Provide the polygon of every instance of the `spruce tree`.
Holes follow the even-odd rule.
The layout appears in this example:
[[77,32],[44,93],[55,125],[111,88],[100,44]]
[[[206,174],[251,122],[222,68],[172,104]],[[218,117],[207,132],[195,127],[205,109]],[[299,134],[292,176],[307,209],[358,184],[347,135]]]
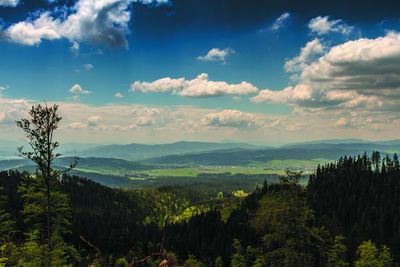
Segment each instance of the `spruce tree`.
[[0,245],[2,245],[7,242],[8,242],[14,230],[14,223],[11,216],[6,210],[6,197],[3,193],[3,188],[0,187]]
[[15,265],[13,259],[16,255],[15,250],[16,252],[15,244],[10,240],[15,230],[14,227],[14,222],[11,216],[6,209],[6,197],[3,193],[3,188],[0,187],[0,266],[6,266]]
[[347,249],[345,245],[344,246],[345,237],[341,235],[340,235],[335,236],[335,237],[332,245],[328,252],[327,267],[347,267],[350,265],[349,264],[346,260],[346,253]]
[[[26,262],[36,263],[41,266],[63,266],[68,263],[70,256],[77,257],[77,253],[72,246],[67,245],[63,238],[69,231],[70,210],[68,196],[60,191],[60,181],[61,171],[54,169],[53,164],[55,159],[62,155],[56,152],[59,146],[58,142],[54,141],[54,134],[61,119],[58,113],[58,105],[51,106],[38,104],[30,109],[29,114],[29,118],[24,118],[16,122],[18,127],[23,130],[28,140],[30,147],[30,151],[25,151],[22,146],[18,150],[20,155],[25,158],[32,160],[36,165],[37,170],[35,175],[28,184],[23,184],[19,190],[23,195],[25,221],[30,227],[27,240],[21,261]],[[72,168],[76,165],[76,160],[70,167]]]
[[234,267],[246,267],[246,260],[245,251],[243,247],[242,246],[240,241],[236,239],[234,239],[233,242],[232,247],[233,245],[233,252],[231,256],[231,266]]

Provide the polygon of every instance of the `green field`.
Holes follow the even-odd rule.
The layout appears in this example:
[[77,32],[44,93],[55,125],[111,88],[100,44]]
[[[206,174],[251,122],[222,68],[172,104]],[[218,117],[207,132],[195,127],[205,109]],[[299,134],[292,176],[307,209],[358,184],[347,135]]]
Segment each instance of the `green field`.
[[171,176],[176,177],[195,177],[201,174],[223,173],[240,174],[272,174],[283,175],[285,170],[271,170],[263,168],[257,167],[251,167],[229,166],[224,166],[220,167],[214,166],[210,166],[208,167],[195,167],[179,168],[175,168],[161,169],[138,172],[139,175],[141,173],[153,177]]
[[285,175],[285,171],[289,169],[293,171],[301,171],[306,175],[312,173],[319,164],[324,164],[330,162],[330,160],[319,158],[320,159],[304,160],[297,160],[293,159],[283,160],[273,160],[266,163],[265,164],[255,163],[243,166],[204,166],[170,167],[166,168],[161,166],[159,169],[139,170],[132,170],[122,169],[116,170],[112,168],[103,167],[99,168],[76,168],[76,170],[85,173],[97,173],[105,175],[110,175],[123,177],[133,181],[142,181],[148,179],[155,179],[163,177],[188,177],[192,178],[197,177],[202,174],[222,174],[224,173],[234,175],[238,174],[251,175]]

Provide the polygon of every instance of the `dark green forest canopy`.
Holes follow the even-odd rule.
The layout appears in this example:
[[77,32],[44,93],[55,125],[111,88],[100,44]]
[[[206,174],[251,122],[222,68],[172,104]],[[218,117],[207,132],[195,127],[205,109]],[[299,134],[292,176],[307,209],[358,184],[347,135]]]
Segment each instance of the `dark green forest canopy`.
[[[213,266],[216,261],[227,266],[267,266],[277,263],[287,262],[286,266],[297,262],[299,266],[333,266],[329,262],[353,263],[363,255],[360,250],[376,246],[376,263],[388,251],[397,263],[400,259],[400,220],[399,211],[400,169],[397,155],[380,158],[374,151],[373,156],[344,157],[335,162],[319,167],[310,177],[307,187],[299,185],[296,179],[283,179],[275,183],[266,183],[239,202],[237,198],[226,196],[220,199],[214,198],[199,202],[191,196],[191,189],[187,187],[166,187],[149,190],[129,190],[113,189],[80,177],[64,175],[60,180],[60,190],[68,195],[72,214],[71,233],[65,236],[66,241],[75,247],[80,255],[80,260],[73,265],[86,266],[97,259],[104,264],[114,264],[117,259],[124,258],[129,261],[135,256],[140,258],[162,250],[175,256],[177,262],[201,262],[207,266]],[[33,179],[30,174],[11,170],[0,172],[0,186],[2,190],[4,211],[13,221],[14,232],[9,241],[18,246],[25,238],[24,234],[29,227],[24,217],[21,186],[29,187]],[[189,210],[193,212],[184,220],[173,220],[178,215],[183,214]],[[149,266],[156,266],[154,261],[149,260]],[[371,244],[362,242],[371,240]]]

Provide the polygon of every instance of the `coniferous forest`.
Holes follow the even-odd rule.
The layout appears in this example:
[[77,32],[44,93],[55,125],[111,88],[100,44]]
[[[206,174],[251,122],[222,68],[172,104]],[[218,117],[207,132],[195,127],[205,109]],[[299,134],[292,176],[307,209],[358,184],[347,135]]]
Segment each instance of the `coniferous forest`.
[[162,187],[154,189],[120,189],[108,187],[87,179],[69,174],[79,160],[72,161],[69,167],[61,170],[53,168],[52,162],[61,155],[57,153],[59,143],[52,138],[61,119],[58,113],[58,106],[36,105],[29,111],[30,118],[17,121],[17,125],[24,131],[31,147],[19,149],[20,155],[35,162],[37,168],[35,173],[10,170],[0,172],[0,242],[0,266],[7,266],[242,266],[366,266],[400,266],[400,163],[397,155],[382,155],[376,150],[370,155],[344,156],[336,161],[317,167],[315,172],[310,175],[306,185],[300,183],[301,173],[287,170],[276,182],[265,182],[251,193],[240,198],[221,194],[214,197],[200,198],[191,187]]

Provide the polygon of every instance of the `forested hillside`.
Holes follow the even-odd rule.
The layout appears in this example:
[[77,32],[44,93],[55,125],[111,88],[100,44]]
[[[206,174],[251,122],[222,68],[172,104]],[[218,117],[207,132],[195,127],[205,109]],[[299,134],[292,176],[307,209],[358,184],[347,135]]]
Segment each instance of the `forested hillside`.
[[[307,194],[311,207],[315,210],[319,224],[326,226],[332,234],[343,234],[347,239],[346,244],[350,252],[354,252],[359,244],[365,240],[371,240],[379,244],[387,244],[398,260],[400,256],[400,169],[398,157],[395,153],[393,159],[386,155],[382,160],[379,153],[375,151],[370,159],[366,154],[356,157],[347,157],[341,158],[336,162],[318,168],[315,174],[311,175],[307,189]],[[355,258],[355,253],[349,253],[350,260]]]
[[[190,187],[164,188],[153,190],[128,190],[112,189],[82,178],[64,175],[59,183],[60,191],[68,196],[71,222],[69,231],[62,235],[67,244],[76,251],[66,258],[64,262],[76,266],[127,266],[134,258],[141,259],[149,255],[155,256],[138,266],[156,266],[163,259],[168,259],[173,267],[177,264],[191,266],[391,266],[400,260],[399,250],[400,200],[397,193],[400,188],[400,171],[398,156],[380,158],[379,153],[374,152],[371,159],[366,155],[355,157],[344,157],[333,163],[320,167],[310,176],[308,185],[304,187],[298,184],[299,174],[290,172],[276,183],[267,183],[243,199],[229,195],[214,197],[196,197]],[[0,226],[2,230],[2,260],[5,266],[14,266],[19,263],[23,266],[31,266],[23,262],[35,257],[35,244],[26,234],[34,225],[28,218],[27,208],[31,201],[28,197],[35,182],[31,174],[4,170],[0,175],[0,185],[2,189],[2,210]]]

